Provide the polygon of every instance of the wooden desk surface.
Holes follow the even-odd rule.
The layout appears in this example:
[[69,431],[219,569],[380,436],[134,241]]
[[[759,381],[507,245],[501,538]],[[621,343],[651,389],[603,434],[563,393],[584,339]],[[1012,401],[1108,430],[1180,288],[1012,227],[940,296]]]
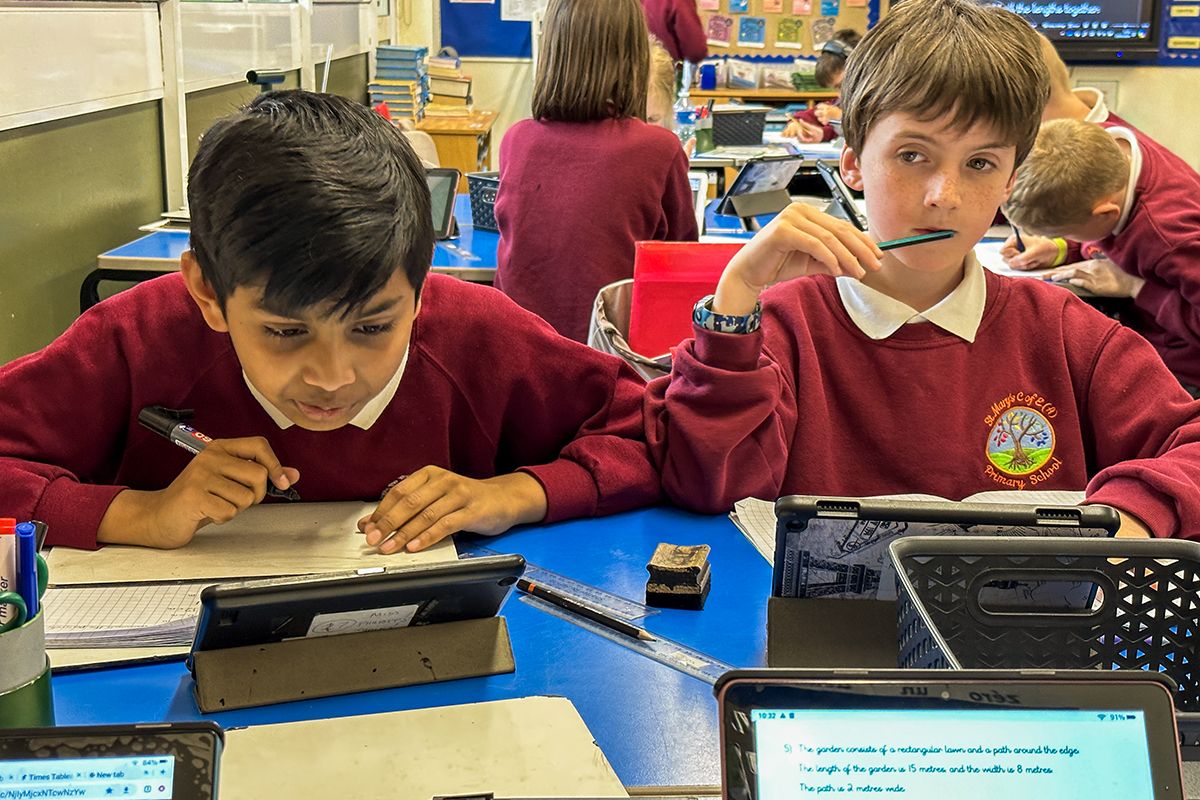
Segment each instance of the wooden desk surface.
[[490,110],[475,110],[469,116],[455,117],[427,117],[416,124],[416,129],[431,134],[467,134],[480,135],[490,131],[497,117],[497,112]]

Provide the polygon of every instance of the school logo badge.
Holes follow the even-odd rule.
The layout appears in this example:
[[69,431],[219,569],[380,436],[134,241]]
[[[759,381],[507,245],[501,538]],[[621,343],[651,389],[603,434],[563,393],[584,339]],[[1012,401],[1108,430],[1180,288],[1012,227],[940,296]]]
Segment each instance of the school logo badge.
[[987,448],[988,459],[996,468],[1008,475],[1018,476],[1030,474],[1042,468],[1052,458],[1055,443],[1054,430],[1045,414],[1026,406],[1013,406],[997,416],[989,434]]
[[996,483],[1009,489],[1023,490],[1048,480],[1063,468],[1062,460],[1054,455],[1056,439],[1053,423],[1060,411],[1051,400],[1037,392],[1016,391],[1008,394],[991,405],[983,420],[987,428],[985,475]]

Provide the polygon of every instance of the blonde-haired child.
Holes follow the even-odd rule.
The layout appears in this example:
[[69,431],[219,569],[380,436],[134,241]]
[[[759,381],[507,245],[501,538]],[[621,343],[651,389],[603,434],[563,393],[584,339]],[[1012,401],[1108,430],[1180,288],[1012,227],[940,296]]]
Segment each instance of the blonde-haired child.
[[500,186],[494,210],[500,234],[496,285],[519,304],[541,316],[565,336],[584,342],[595,297],[603,285],[632,276],[636,240],[697,240],[698,234],[685,154],[674,134],[645,122],[650,58],[649,36],[639,0],[550,0],[546,13],[532,104],[533,118],[516,123],[503,137],[500,154]]
[[1095,244],[1105,257],[1064,266],[1047,277],[1063,280],[1101,296],[1133,298],[1134,315],[1125,321],[1153,344],[1171,370],[1194,392],[1200,381],[1200,175],[1178,157],[1123,127],[1102,127],[1078,120],[1062,119],[1044,123],[1031,155],[1018,173],[1012,194],[1004,208],[1009,219],[1030,232]]

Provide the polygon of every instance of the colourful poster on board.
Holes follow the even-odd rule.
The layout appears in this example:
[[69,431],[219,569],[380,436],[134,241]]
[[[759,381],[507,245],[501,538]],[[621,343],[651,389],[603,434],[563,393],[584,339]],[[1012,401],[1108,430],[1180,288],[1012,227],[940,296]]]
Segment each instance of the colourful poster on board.
[[729,13],[734,14],[744,14],[749,13],[749,0],[729,0]]
[[804,27],[804,21],[796,17],[785,17],[780,19],[777,26],[775,43],[778,48],[801,49],[805,47],[803,39]]
[[699,0],[698,7],[700,11],[720,11],[720,0]]
[[745,16],[739,20],[738,45],[742,47],[765,48],[766,19],[762,17]]
[[811,27],[812,41],[814,50],[818,50],[827,42],[833,38],[837,23],[836,17],[829,16],[825,16],[811,22]]
[[782,13],[783,9],[783,0],[763,0],[762,7],[762,13]]
[[708,20],[706,34],[708,44],[721,47],[729,47],[733,28],[733,19],[727,16],[713,15]]
[[812,0],[792,0],[792,15],[810,15],[812,12]]
[[836,17],[839,12],[840,0],[821,0],[820,5],[820,11],[823,16],[831,16]]

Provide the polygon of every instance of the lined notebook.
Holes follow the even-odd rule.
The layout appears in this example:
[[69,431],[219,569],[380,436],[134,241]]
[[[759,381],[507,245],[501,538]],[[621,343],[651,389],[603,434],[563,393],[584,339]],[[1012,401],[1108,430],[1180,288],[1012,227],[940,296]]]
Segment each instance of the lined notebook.
[[212,581],[184,583],[56,587],[48,589],[43,600],[46,616],[46,647],[51,648],[151,647],[184,645],[191,642],[200,606],[200,591]]

